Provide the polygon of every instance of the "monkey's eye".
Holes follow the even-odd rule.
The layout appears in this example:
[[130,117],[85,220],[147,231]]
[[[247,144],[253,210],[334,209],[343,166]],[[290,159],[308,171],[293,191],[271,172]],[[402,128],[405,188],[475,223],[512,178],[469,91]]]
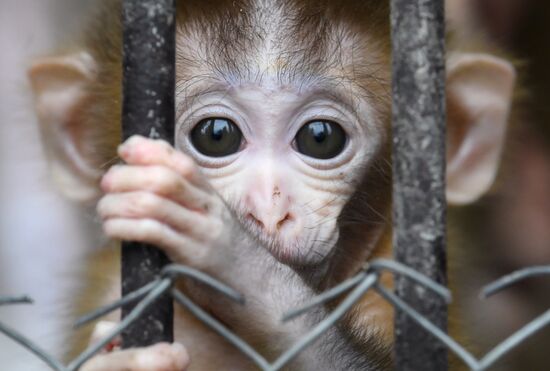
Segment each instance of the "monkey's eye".
[[192,130],[190,134],[190,140],[194,147],[201,153],[210,157],[224,157],[236,153],[240,149],[243,137],[242,133],[236,124],[232,120],[224,118],[207,118],[200,121]]
[[327,159],[334,158],[343,151],[347,140],[346,134],[340,125],[334,122],[326,120],[317,120],[306,123],[298,132],[295,138],[296,147],[299,152],[307,156],[319,159]]

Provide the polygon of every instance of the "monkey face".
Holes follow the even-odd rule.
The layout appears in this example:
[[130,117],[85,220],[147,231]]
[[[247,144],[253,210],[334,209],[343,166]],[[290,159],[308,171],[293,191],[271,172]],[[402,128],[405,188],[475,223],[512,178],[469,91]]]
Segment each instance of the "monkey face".
[[389,60],[386,39],[373,40],[361,37],[354,25],[341,22],[314,24],[300,21],[302,10],[293,6],[280,6],[271,2],[259,4],[257,14],[250,7],[231,17],[221,16],[206,17],[204,22],[184,23],[177,31],[177,119],[176,146],[192,157],[203,173],[249,231],[282,263],[299,266],[319,263],[332,252],[340,235],[338,222],[343,210],[375,155],[384,144],[389,105]]
[[247,230],[259,239],[277,259],[286,264],[303,265],[318,263],[330,253],[339,237],[337,221],[342,209],[354,191],[363,169],[379,146],[382,134],[377,128],[370,112],[368,102],[358,102],[348,95],[316,86],[301,89],[297,86],[276,84],[275,79],[264,78],[263,83],[253,82],[232,86],[221,84],[202,87],[204,92],[184,106],[179,115],[176,139],[177,148],[193,157],[203,173],[238,217]]

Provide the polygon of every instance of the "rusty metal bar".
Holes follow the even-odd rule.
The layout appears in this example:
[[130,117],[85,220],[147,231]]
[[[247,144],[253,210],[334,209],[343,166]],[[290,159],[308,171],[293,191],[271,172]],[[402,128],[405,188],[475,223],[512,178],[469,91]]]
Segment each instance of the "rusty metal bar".
[[[393,50],[393,184],[394,251],[396,260],[441,283],[446,284],[446,252],[445,145],[445,49],[444,0],[391,0],[391,19]],[[396,310],[396,324],[395,361],[397,370],[441,371],[448,369],[448,356],[446,347],[401,310]],[[401,299],[445,332],[447,327],[447,308],[443,298],[405,278],[397,277],[395,283],[396,294]]]
[[[124,0],[122,12],[123,26],[123,113],[122,118],[123,140],[136,134],[155,139],[163,139],[173,144],[174,135],[175,53],[175,0]],[[166,295],[149,308],[122,333],[123,347],[145,346],[162,341],[173,341],[173,305],[170,295]],[[152,246],[135,242],[123,242],[122,255],[122,294],[125,295],[155,280],[168,260],[161,251]],[[129,303],[122,308],[122,317],[128,315],[137,303]]]

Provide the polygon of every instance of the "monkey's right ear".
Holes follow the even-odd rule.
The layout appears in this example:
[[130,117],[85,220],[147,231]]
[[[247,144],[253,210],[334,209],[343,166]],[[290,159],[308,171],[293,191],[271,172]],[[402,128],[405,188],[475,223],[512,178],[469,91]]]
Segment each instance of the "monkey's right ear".
[[79,52],[73,54],[42,59],[36,62],[29,68],[28,75],[31,83],[45,151],[49,162],[54,180],[60,187],[62,192],[71,199],[82,202],[90,202],[97,199],[99,192],[98,182],[101,176],[100,172],[88,164],[81,151],[83,138],[82,109],[90,97],[88,89],[96,76],[96,65],[94,60],[87,52]]

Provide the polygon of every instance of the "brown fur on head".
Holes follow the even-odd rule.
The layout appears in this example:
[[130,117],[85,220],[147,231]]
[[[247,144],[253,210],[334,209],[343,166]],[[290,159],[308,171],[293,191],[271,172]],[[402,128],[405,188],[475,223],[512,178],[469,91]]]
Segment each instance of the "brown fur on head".
[[[276,42],[286,45],[280,53],[278,69],[282,81],[295,79],[299,76],[322,76],[329,69],[338,68],[343,62],[338,59],[341,54],[338,37],[344,37],[335,30],[337,22],[352,23],[358,35],[372,34],[372,41],[380,51],[377,55],[384,59],[374,60],[375,55],[367,56],[368,63],[372,65],[362,69],[355,65],[354,81],[376,80],[376,86],[365,87],[365,92],[372,95],[385,105],[382,115],[386,116],[389,111],[388,89],[389,23],[388,3],[376,1],[295,1],[285,0],[272,2],[274,7],[292,9],[287,16],[286,25]],[[178,1],[178,37],[185,40],[177,43],[177,84],[179,92],[192,99],[192,92],[185,91],[196,79],[209,78],[202,73],[205,66],[209,71],[243,80],[261,78],[257,72],[250,69],[265,36],[267,21],[257,18],[270,14],[253,14],[254,1],[239,1],[211,0],[207,1]],[[84,49],[92,55],[97,67],[96,77],[87,88],[91,101],[84,107],[82,117],[87,121],[81,125],[85,130],[82,150],[92,166],[105,168],[113,162],[120,136],[122,64],[121,54],[122,44],[122,27],[120,19],[121,1],[108,1],[102,5],[84,35]],[[204,40],[199,49],[186,50],[185,41],[198,35]],[[351,78],[345,75],[340,78]]]

